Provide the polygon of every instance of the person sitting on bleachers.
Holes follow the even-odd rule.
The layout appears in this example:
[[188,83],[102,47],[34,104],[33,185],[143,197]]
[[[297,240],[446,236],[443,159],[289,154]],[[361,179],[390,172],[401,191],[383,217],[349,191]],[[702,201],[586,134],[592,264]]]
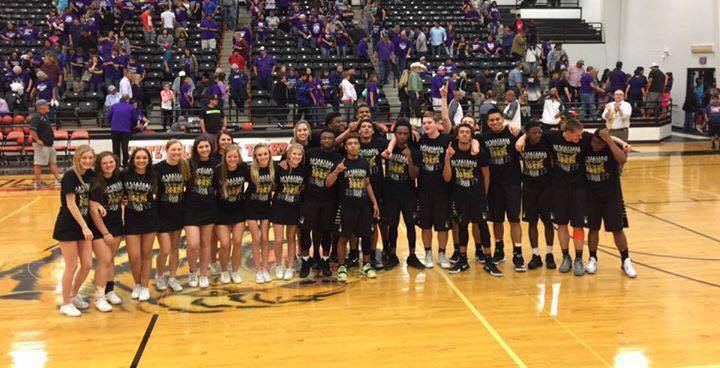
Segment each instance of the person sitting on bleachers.
[[5,29],[0,33],[0,39],[8,41],[12,41],[18,39],[20,35],[20,34],[12,22],[8,22]]
[[37,41],[39,38],[39,32],[37,28],[33,25],[32,21],[27,21],[25,28],[23,28],[21,32],[21,36],[22,40],[26,42]]

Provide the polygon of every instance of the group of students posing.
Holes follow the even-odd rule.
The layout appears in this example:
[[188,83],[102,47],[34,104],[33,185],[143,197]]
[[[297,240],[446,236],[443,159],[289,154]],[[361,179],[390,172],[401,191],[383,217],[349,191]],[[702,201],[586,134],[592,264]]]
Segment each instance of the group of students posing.
[[[504,221],[508,219],[513,247],[513,267],[518,273],[543,266],[538,245],[538,222],[543,221],[547,246],[545,264],[548,269],[556,268],[552,250],[556,224],[563,257],[559,270],[580,275],[597,272],[598,233],[602,221],[612,234],[621,256],[621,268],[629,277],[635,277],[623,229],[627,226],[619,177],[629,145],[602,130],[589,135],[578,121],[568,120],[559,131],[543,131],[540,125],[528,125],[525,134],[506,124],[499,109],[488,112],[487,131],[479,134],[473,118],[465,117],[460,125],[452,126],[443,102],[442,114],[426,113],[417,128],[401,117],[392,127],[392,138],[388,142],[385,127],[371,121],[368,106],[359,106],[356,122],[347,123],[339,113],[329,113],[324,131],[313,131],[305,120],[296,124],[293,138],[279,163],[273,161],[271,149],[265,144],[255,145],[251,164],[244,164],[240,148],[228,133],[196,137],[189,159],[183,159],[184,145],[175,139],[165,144],[166,160],[153,164],[149,151],[140,147],[132,153],[127,169],[120,172],[118,158],[108,151],[95,156],[91,146],[80,146],[74,154],[72,169],[66,172],[61,182],[61,206],[52,236],[59,241],[66,267],[62,276],[63,315],[78,316],[90,305],[78,292],[92,266],[92,253],[98,261],[95,273],[95,308],[106,313],[123,300],[114,292],[114,261],[121,239],[125,239],[134,284],[131,297],[140,301],[149,301],[153,243],[158,238],[155,284],[158,291],[184,289],[177,278],[181,231],[185,230],[189,287],[208,288],[209,274],[218,273],[220,284],[240,283],[242,234],[248,229],[252,239],[252,259],[258,283],[270,282],[269,231],[274,231],[275,279],[288,280],[295,278],[296,250],[299,246],[300,278],[308,277],[314,267],[325,277],[332,276],[331,261],[337,261],[337,281],[346,282],[349,268],[359,266],[366,277],[375,278],[379,269],[389,270],[400,264],[396,251],[400,214],[405,224],[409,255],[406,260],[408,267],[419,269],[435,267],[432,251],[433,232],[437,233],[438,263],[453,274],[470,269],[467,253],[470,232],[475,240],[475,258],[492,276],[503,276],[497,265],[504,261]],[[523,221],[527,222],[533,256],[526,266],[522,253],[521,204]],[[416,226],[420,227],[425,256],[422,262],[415,254]],[[584,226],[589,228],[588,241],[590,256],[587,265],[582,262]],[[451,257],[445,256],[449,232],[453,234],[454,251]],[[574,263],[569,252],[570,235],[568,224],[573,228]],[[487,221],[492,222],[496,249],[491,255],[491,237]],[[382,238],[382,252],[376,248]]]

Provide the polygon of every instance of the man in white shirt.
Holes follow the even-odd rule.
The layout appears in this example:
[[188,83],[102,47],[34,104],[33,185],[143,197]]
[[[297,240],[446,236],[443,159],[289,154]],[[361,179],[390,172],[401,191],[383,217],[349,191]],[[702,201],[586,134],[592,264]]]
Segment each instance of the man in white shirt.
[[602,117],[606,121],[606,125],[611,135],[621,139],[624,141],[628,141],[630,123],[630,119],[632,112],[632,107],[629,102],[624,101],[624,93],[621,89],[614,92],[614,102],[606,104]]
[[131,73],[129,70],[125,69],[124,75],[119,84],[119,94],[120,96],[127,95],[131,98],[133,97],[132,91],[132,87],[131,82],[129,78]]
[[549,94],[545,99],[543,111],[541,121],[543,125],[543,130],[550,129],[557,129],[560,122],[562,104],[558,96],[558,92],[556,88],[551,88]]
[[357,93],[354,86],[350,80],[350,75],[349,71],[343,71],[343,79],[340,85],[342,96],[341,95],[342,108],[345,112],[346,120],[351,122],[352,118],[352,114],[354,111],[354,105],[357,100]]
[[515,91],[509,90],[505,93],[507,105],[504,109],[502,114],[507,124],[512,127],[519,129],[521,129],[521,114],[519,101],[516,98]]
[[175,24],[175,13],[171,10],[171,6],[170,5],[166,5],[164,13],[163,11],[160,16],[163,24],[163,28],[171,30],[174,30]]
[[435,22],[434,27],[430,29],[429,36],[431,47],[431,51],[433,55],[441,55],[444,50],[444,45],[447,39],[447,35],[445,29],[441,27],[439,22]]

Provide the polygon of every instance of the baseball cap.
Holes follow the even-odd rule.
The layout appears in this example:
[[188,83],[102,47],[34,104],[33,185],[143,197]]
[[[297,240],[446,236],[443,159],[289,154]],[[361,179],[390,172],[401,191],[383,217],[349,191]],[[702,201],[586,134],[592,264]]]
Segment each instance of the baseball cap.
[[47,100],[43,99],[38,99],[35,104],[35,107],[38,108],[41,106],[45,105],[49,105],[49,102]]

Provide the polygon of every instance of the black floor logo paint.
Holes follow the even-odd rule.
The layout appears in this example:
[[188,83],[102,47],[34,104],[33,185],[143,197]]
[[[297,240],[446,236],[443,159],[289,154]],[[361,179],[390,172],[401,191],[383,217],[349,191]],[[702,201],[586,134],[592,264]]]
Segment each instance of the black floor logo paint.
[[[255,284],[249,245],[244,245],[241,272],[244,278],[242,284],[221,284],[216,276],[210,276],[211,287],[204,289],[186,287],[187,273],[187,261],[181,257],[178,278],[185,289],[176,293],[169,290],[160,293],[154,289],[154,282],[151,280],[151,300],[141,303],[130,299],[129,295],[133,285],[126,249],[122,246],[115,258],[116,268],[115,287],[124,300],[120,310],[136,307],[140,310],[150,313],[165,310],[187,313],[216,313],[235,310],[262,308],[322,301],[344,292],[349,283],[341,283],[332,278],[317,276],[313,279],[295,279],[291,281],[275,281],[259,285]],[[38,300],[49,301],[54,300],[60,276],[52,273],[58,273],[57,266],[63,260],[58,246],[52,246],[44,257],[0,272],[0,300]],[[91,296],[93,291],[93,275],[92,271],[80,291],[87,296]]]

